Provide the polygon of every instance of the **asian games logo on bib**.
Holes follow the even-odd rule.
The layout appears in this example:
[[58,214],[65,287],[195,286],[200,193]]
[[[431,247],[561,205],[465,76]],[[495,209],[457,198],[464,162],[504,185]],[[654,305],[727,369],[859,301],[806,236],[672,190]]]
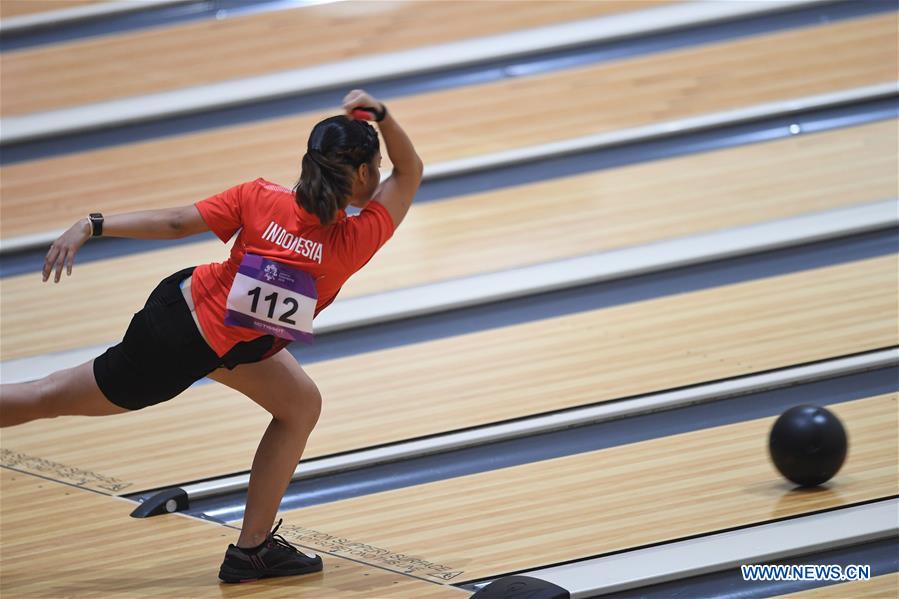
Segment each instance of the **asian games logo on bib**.
[[277,278],[278,274],[278,268],[273,264],[268,264],[264,269],[264,278],[268,281],[272,281]]

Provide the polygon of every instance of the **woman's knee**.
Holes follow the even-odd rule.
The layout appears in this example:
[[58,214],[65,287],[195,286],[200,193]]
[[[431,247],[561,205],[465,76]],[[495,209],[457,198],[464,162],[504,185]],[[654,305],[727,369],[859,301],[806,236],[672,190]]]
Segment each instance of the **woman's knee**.
[[130,411],[112,403],[103,395],[96,384],[90,362],[73,368],[55,372],[35,382],[37,389],[36,395],[44,417],[51,418],[74,415],[95,416],[112,415]]
[[322,397],[318,388],[312,381],[307,380],[296,386],[293,392],[283,397],[276,410],[271,412],[275,418],[303,428],[311,430],[317,422],[321,413]]
[[263,361],[241,365],[233,370],[218,370],[209,374],[211,378],[245,394],[271,414],[273,418],[291,426],[311,430],[317,422],[322,408],[322,396],[316,384],[289,353],[283,351]]
[[318,421],[321,413],[322,405],[322,395],[316,384],[308,380],[303,386],[303,390],[298,396],[293,403],[295,407],[296,415],[302,423],[304,423],[310,429],[314,427]]
[[314,391],[309,401],[309,418],[313,427],[318,421],[320,417],[322,409],[322,404],[323,402],[321,393],[317,386],[313,384]]
[[64,415],[64,406],[62,389],[54,373],[31,383],[34,402],[42,418],[53,418]]

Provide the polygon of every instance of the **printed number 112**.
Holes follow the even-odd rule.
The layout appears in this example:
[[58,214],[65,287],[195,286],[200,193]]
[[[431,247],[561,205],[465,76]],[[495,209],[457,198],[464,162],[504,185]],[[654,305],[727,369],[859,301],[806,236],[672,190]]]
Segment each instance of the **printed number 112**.
[[[283,300],[284,305],[293,304],[292,308],[283,314],[278,320],[286,323],[296,325],[295,321],[288,318],[296,312],[299,306],[298,302],[293,298],[288,297]],[[278,300],[278,293],[274,292],[269,295],[262,298],[269,303],[269,307],[267,315],[270,319],[274,317],[275,308]],[[261,287],[256,287],[247,293],[253,298],[251,307],[251,311],[256,314],[261,293]]]

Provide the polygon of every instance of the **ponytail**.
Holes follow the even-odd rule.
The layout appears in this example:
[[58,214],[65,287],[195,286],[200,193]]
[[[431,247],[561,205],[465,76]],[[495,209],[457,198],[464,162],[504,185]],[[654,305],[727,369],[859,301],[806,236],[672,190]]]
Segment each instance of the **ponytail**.
[[306,211],[317,216],[324,225],[331,224],[341,208],[341,200],[349,195],[352,190],[352,177],[346,165],[328,158],[318,152],[311,150],[305,154],[302,160],[301,177],[293,189],[297,200]]
[[374,128],[366,122],[349,119],[344,116],[334,116],[319,122],[310,134],[307,151],[302,160],[300,177],[293,189],[297,203],[306,211],[317,216],[323,225],[331,224],[339,211],[345,207],[352,194],[355,168],[364,163],[371,164],[379,149],[378,135]]

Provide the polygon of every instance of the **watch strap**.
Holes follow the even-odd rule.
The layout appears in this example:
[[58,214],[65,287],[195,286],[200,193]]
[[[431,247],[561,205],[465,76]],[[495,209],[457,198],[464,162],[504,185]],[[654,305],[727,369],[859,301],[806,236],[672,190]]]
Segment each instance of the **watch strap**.
[[103,228],[104,218],[101,213],[91,213],[89,216],[89,220],[91,224],[92,232],[92,237],[97,237],[101,236],[103,232]]

